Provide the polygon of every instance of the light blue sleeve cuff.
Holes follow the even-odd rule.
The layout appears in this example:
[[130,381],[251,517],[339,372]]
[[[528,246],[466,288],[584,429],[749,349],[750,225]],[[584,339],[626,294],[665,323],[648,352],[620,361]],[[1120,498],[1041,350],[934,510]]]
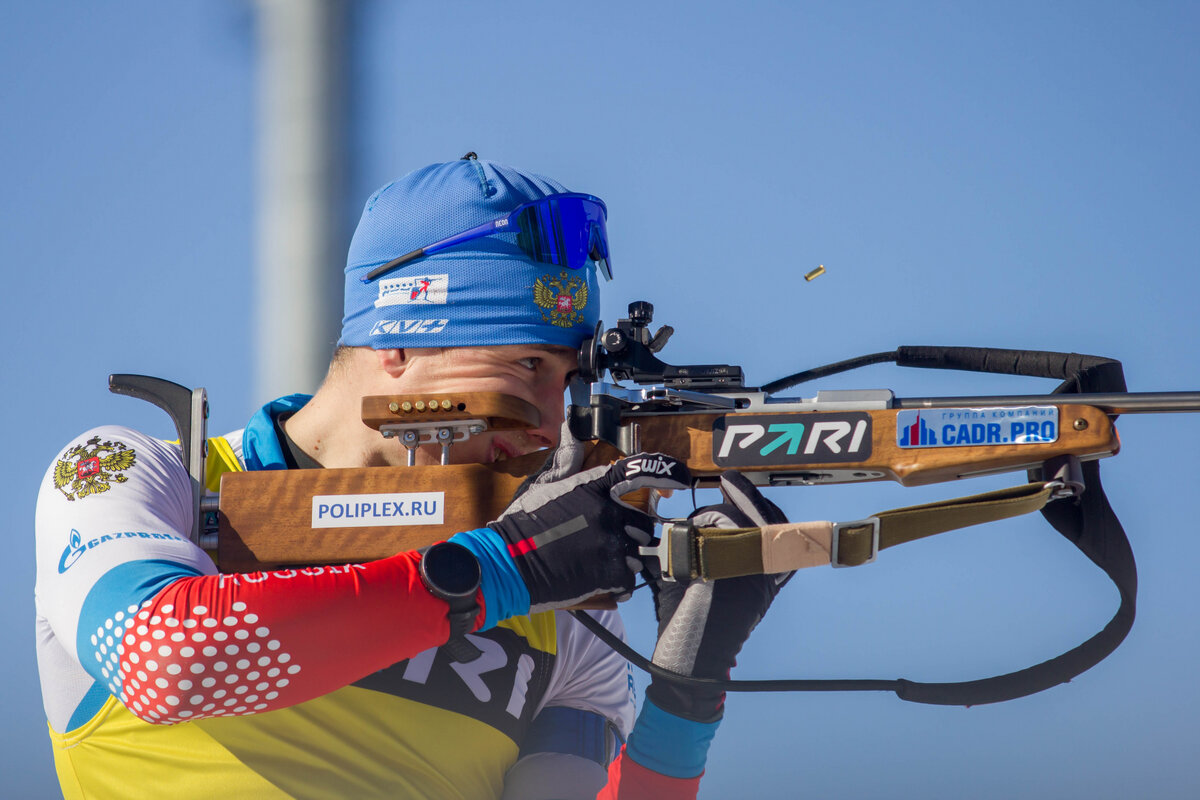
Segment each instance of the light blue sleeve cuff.
[[485,622],[480,630],[491,629],[501,620],[528,614],[530,607],[530,596],[502,537],[490,528],[485,527],[476,530],[455,534],[449,541],[465,547],[475,555],[479,563],[481,572],[480,584],[486,609]]
[[720,722],[703,723],[685,719],[658,708],[650,699],[646,698],[627,742],[626,753],[637,763],[661,774],[677,778],[694,778],[704,771],[708,749]]

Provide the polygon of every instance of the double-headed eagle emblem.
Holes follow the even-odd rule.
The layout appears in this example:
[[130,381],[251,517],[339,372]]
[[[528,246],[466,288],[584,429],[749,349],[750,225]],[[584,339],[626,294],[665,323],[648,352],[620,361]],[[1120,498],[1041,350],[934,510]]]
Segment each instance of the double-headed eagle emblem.
[[533,286],[534,301],[540,308],[544,320],[556,326],[569,328],[584,321],[582,312],[588,301],[588,289],[586,281],[578,277],[569,276],[568,272],[562,271],[557,278],[547,274],[538,279]]
[[127,477],[120,473],[135,465],[135,451],[122,442],[102,441],[96,435],[82,445],[78,445],[68,450],[55,466],[54,485],[69,501],[108,491],[112,481],[119,483],[127,481]]

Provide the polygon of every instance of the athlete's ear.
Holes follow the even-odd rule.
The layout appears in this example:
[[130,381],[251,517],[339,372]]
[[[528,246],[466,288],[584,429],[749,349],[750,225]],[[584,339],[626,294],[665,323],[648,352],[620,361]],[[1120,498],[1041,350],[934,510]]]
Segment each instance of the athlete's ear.
[[380,368],[384,371],[392,378],[399,378],[408,366],[409,358],[404,349],[383,349],[375,351]]

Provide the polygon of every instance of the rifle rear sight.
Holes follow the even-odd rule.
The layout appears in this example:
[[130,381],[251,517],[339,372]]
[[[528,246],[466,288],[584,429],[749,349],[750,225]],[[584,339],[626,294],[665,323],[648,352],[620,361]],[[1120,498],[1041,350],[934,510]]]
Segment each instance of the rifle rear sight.
[[615,381],[630,381],[643,385],[656,385],[712,392],[744,389],[742,367],[729,365],[696,365],[674,366],[661,361],[655,354],[663,348],[674,331],[670,326],[663,326],[651,336],[649,326],[653,318],[653,305],[645,301],[635,301],[628,306],[628,318],[619,319],[616,326],[602,332],[602,323],[598,323],[594,336],[582,343],[579,360],[580,378],[588,383],[601,381],[606,369]]

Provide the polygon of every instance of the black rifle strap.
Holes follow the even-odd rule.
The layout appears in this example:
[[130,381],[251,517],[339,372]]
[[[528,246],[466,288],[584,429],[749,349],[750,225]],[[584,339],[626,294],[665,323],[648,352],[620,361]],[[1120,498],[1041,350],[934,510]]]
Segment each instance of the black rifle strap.
[[[1104,492],[1097,461],[1082,464],[1085,490],[1079,497],[1049,503],[1042,511],[1048,522],[1108,575],[1119,592],[1120,604],[1116,613],[1102,630],[1078,646],[1054,658],[1019,671],[981,680],[953,683],[921,683],[902,680],[895,693],[904,700],[934,704],[971,705],[1003,701],[1032,694],[1070,680],[1101,661],[1117,648],[1131,629],[1135,615],[1137,584],[1136,567],[1130,543]],[[1121,392],[1127,391],[1120,362],[1106,358],[1076,354],[970,348],[901,347],[897,349],[899,365],[969,370],[1059,379],[1063,381],[1054,393]],[[1040,477],[1031,471],[1030,480]]]
[[[1042,512],[1051,525],[1107,574],[1119,591],[1120,605],[1115,615],[1100,632],[1074,648],[1045,662],[1011,673],[973,681],[929,683],[901,679],[763,680],[725,680],[694,678],[662,669],[634,651],[581,611],[571,612],[581,623],[634,664],[656,676],[686,684],[719,688],[729,691],[893,691],[903,700],[931,704],[971,706],[999,702],[1033,694],[1070,680],[1098,663],[1117,648],[1131,628],[1135,614],[1137,582],[1135,561],[1128,539],[1104,492],[1097,461],[1082,464],[1085,490],[1079,497],[1047,503]],[[901,347],[895,352],[897,365],[1001,373],[1063,380],[1055,393],[1126,392],[1121,364],[1113,359],[1077,354],[975,348]],[[1036,473],[1030,472],[1030,481],[1041,479]]]

